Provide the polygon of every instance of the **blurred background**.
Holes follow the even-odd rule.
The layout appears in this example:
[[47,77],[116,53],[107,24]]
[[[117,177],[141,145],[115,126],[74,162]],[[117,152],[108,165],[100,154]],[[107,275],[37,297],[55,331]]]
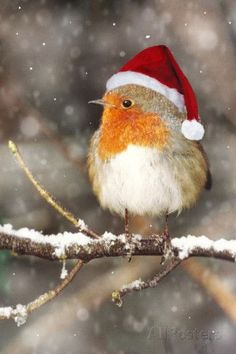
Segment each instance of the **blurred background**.
[[[163,43],[169,46],[197,93],[202,120],[206,126],[206,135],[203,144],[209,156],[214,183],[211,192],[205,192],[195,208],[176,217],[170,217],[170,228],[172,237],[191,234],[208,236],[213,239],[224,238],[233,239],[236,231],[236,139],[236,2],[232,0],[211,1],[143,0],[96,0],[58,1],[54,0],[8,1],[0,0],[0,159],[1,163],[0,186],[0,223],[10,223],[16,228],[27,227],[51,233],[74,229],[41,199],[14,160],[7,148],[9,138],[17,143],[29,167],[46,188],[65,206],[85,221],[90,227],[99,232],[107,230],[118,233],[123,231],[123,221],[100,208],[92,192],[88,181],[85,161],[90,138],[98,126],[102,109],[88,105],[88,100],[102,97],[107,79],[136,53],[149,46]],[[159,270],[159,257],[135,257],[130,264],[126,258],[97,260],[85,266],[71,285],[55,300],[32,314],[24,326],[17,328],[13,321],[0,321],[0,354],[38,353],[123,354],[189,353],[235,353],[236,293],[235,265],[220,260],[202,259],[189,260],[161,282],[158,288],[126,296],[123,308],[117,308],[111,301],[111,291],[137,278],[149,278]],[[0,251],[0,306],[28,302],[59,283],[61,263],[45,261],[32,257],[17,257],[8,252]],[[162,228],[161,220],[135,218],[132,226],[134,231],[147,234],[158,231]]]

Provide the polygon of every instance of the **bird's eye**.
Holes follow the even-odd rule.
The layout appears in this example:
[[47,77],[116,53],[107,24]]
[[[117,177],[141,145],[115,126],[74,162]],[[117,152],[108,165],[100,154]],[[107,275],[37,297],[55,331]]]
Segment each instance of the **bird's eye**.
[[124,108],[129,108],[134,105],[134,102],[132,100],[126,99],[127,100],[123,100],[122,105]]

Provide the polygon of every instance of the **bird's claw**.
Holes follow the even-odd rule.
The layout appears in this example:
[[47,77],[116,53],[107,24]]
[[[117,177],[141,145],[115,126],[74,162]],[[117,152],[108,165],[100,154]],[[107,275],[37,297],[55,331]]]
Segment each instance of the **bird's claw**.
[[[131,244],[132,240],[132,235],[129,231],[129,215],[127,207],[125,210],[125,234],[126,242],[127,244]],[[130,262],[132,258],[132,251],[131,251],[127,254],[128,260],[128,262]]]
[[166,263],[168,260],[172,261],[175,257],[173,249],[170,238],[170,236],[167,230],[165,229],[163,234],[162,236],[164,241],[163,254],[161,258],[160,264],[162,265]]
[[[132,240],[132,234],[126,232],[125,235],[127,244],[130,244]],[[128,262],[131,262],[132,256],[132,251],[131,251],[127,254],[128,260]]]
[[172,261],[175,257],[172,247],[168,246],[164,246],[164,248],[163,252],[164,252],[161,258],[160,264],[162,265],[166,263],[166,262],[170,260]]

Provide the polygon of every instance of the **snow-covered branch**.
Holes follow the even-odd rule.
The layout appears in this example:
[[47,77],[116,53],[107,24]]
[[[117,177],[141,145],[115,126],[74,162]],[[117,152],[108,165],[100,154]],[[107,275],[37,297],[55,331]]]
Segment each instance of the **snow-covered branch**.
[[[138,255],[147,256],[155,255],[160,256],[164,255],[165,249],[164,238],[159,235],[152,235],[147,238],[136,234],[128,239],[124,234],[120,235],[116,235],[106,232],[97,239],[93,239],[82,232],[82,231],[74,233],[66,232],[53,235],[44,235],[40,232],[23,228],[15,231],[12,226],[8,224],[0,227],[0,250],[11,250],[18,254],[35,256],[50,260],[59,260],[74,259],[78,260],[76,264],[69,273],[64,274],[63,280],[54,290],[50,290],[33,301],[26,305],[19,304],[14,307],[4,307],[0,308],[0,319],[6,319],[13,318],[18,325],[25,323],[28,314],[54,298],[70,283],[81,268],[84,263],[96,258]],[[211,240],[205,236],[195,236],[189,235],[172,239],[171,243],[175,257],[167,266],[152,279],[147,281],[137,280],[127,285],[125,285],[119,290],[113,292],[112,297],[113,301],[119,305],[123,304],[121,298],[132,291],[138,291],[150,287],[156,287],[160,281],[184,260],[190,257],[196,256],[203,257],[211,257],[235,262],[236,258],[236,240],[228,240],[222,239],[215,241]]]
[[[129,244],[124,234],[120,235],[115,235],[109,232],[105,232],[99,239],[92,239],[81,232],[72,233],[68,232],[61,233],[54,235],[44,235],[40,232],[23,228],[18,230],[14,230],[11,225],[0,226],[0,250],[5,249],[12,250],[18,254],[35,256],[49,260],[68,259],[79,259],[85,261],[89,261],[96,258],[109,257],[114,257],[128,255],[155,255],[159,256],[163,255],[164,245],[163,237],[157,235],[153,235],[147,238],[137,234],[133,235]],[[205,236],[195,236],[190,235],[177,238],[173,238],[171,241],[175,255],[182,260],[192,256],[217,258],[232,261],[236,261],[236,240],[230,240],[220,239],[216,241],[211,240]]]

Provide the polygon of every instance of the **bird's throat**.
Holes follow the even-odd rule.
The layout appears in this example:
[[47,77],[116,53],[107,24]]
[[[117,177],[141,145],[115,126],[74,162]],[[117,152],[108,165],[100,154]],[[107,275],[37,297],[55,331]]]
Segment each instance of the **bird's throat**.
[[128,145],[136,145],[144,147],[154,147],[159,149],[163,149],[167,143],[169,134],[169,131],[164,122],[155,114],[150,113],[140,114],[120,115],[118,111],[112,114],[112,117],[109,113],[109,109],[104,110],[102,122],[100,130],[100,135],[98,147],[98,153],[100,158],[104,161],[121,152],[127,149]]

